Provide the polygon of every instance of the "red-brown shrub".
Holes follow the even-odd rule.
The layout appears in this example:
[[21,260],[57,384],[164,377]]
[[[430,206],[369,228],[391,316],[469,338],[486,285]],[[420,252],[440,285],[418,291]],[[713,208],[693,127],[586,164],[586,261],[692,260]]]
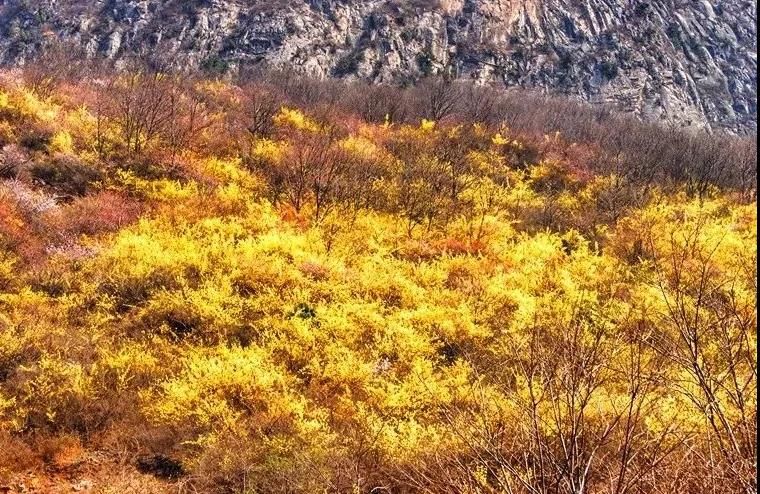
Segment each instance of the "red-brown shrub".
[[60,232],[72,235],[84,234],[91,235],[107,232],[115,231],[136,220],[144,209],[140,203],[118,192],[106,190],[93,195],[80,198],[62,208],[57,225]]

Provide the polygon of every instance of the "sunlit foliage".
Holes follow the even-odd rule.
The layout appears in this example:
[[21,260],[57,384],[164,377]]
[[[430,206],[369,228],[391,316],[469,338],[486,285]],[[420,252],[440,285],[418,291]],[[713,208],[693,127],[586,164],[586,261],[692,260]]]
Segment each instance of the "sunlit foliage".
[[[180,461],[198,492],[438,492],[503,493],[749,492],[756,487],[757,336],[756,303],[756,202],[744,191],[681,183],[646,184],[614,174],[598,174],[554,152],[562,136],[524,137],[503,126],[464,122],[342,123],[284,101],[269,109],[271,92],[244,91],[222,82],[185,83],[168,75],[136,74],[82,85],[76,94],[40,98],[20,81],[0,88],[0,430],[20,438],[61,433],[77,435],[89,449],[113,447],[115,436],[129,454],[152,452]],[[565,154],[582,155],[569,142]]]

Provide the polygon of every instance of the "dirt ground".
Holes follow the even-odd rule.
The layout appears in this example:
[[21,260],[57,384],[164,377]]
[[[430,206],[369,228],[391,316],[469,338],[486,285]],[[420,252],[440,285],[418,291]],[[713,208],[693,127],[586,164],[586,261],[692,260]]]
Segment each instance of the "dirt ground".
[[0,494],[57,494],[72,493],[95,494],[177,494],[188,491],[181,488],[180,484],[159,479],[150,474],[142,473],[129,461],[110,454],[86,451],[75,444],[67,448],[59,447],[49,455],[32,453],[21,444],[9,444],[5,443],[0,451]]

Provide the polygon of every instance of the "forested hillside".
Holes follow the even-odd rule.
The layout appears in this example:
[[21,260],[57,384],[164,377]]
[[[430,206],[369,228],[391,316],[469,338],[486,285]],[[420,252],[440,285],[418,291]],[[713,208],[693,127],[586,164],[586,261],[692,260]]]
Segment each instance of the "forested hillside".
[[0,492],[461,493],[649,493],[756,492],[757,283],[756,148],[752,141],[655,127],[564,101],[431,79],[408,89],[309,80],[288,74],[256,73],[234,82],[138,69],[63,77],[32,68],[0,75]]

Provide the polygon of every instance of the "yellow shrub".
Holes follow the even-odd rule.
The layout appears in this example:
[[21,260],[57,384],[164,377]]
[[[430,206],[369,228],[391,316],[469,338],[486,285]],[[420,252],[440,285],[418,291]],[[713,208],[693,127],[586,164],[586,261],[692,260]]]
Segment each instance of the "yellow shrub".
[[434,130],[436,126],[436,122],[432,120],[423,119],[420,124],[420,129],[426,132],[430,132]]
[[496,133],[492,138],[492,143],[497,146],[502,146],[506,145],[510,143],[510,140],[502,136],[501,133]]
[[280,162],[289,146],[287,142],[281,141],[274,141],[267,139],[258,139],[255,143],[252,152],[252,157],[268,162],[276,163]]
[[381,154],[381,150],[368,138],[359,136],[350,136],[342,140],[341,140],[339,144],[341,148],[358,157],[365,160],[371,160],[379,158]]
[[196,429],[201,435],[228,430],[237,430],[249,420],[259,429],[276,426],[285,430],[298,425],[297,420],[305,414],[305,403],[289,391],[288,379],[284,373],[270,362],[267,352],[259,348],[231,348],[222,347],[208,351],[199,350],[192,352],[185,358],[182,371],[175,377],[161,384],[155,389],[143,395],[145,413],[155,422],[169,424],[187,424]]
[[284,127],[290,127],[299,130],[314,133],[322,132],[322,126],[299,110],[286,107],[282,107],[279,113],[274,117],[274,121],[277,126]]
[[64,131],[60,131],[55,133],[49,143],[48,148],[50,152],[57,153],[55,152],[70,154],[74,154],[74,142],[72,136],[68,132]]
[[[731,190],[710,189],[702,198],[690,197],[687,185],[644,185],[620,176],[592,174],[579,147],[567,160],[556,153],[559,135],[540,145],[505,127],[446,125],[423,119],[419,124],[358,123],[353,115],[330,132],[304,110],[284,107],[275,116],[276,138],[235,141],[251,116],[240,110],[246,89],[221,80],[192,84],[192,95],[162,74],[158,79],[182,105],[200,96],[204,138],[211,144],[123,156],[115,118],[97,119],[70,94],[48,101],[11,82],[0,93],[0,142],[12,144],[2,151],[0,210],[0,428],[23,439],[82,433],[82,444],[117,449],[128,456],[150,451],[180,462],[189,475],[179,483],[197,491],[312,492],[427,491],[481,493],[565,488],[588,466],[588,492],[609,491],[628,464],[632,491],[648,489],[632,482],[643,472],[667,485],[707,488],[707,478],[743,482],[737,492],[752,484],[756,396],[756,202]],[[68,174],[73,162],[96,163],[106,194],[71,197],[44,212],[34,200],[38,186],[29,177],[40,142],[47,142],[49,152],[71,155],[52,170]],[[319,133],[325,147],[307,145],[306,133]],[[154,142],[168,142],[179,129],[171,125]],[[571,468],[566,443],[584,466]],[[525,164],[526,154],[537,155],[537,165]],[[13,145],[29,132],[34,142]],[[86,228],[91,221],[111,228]]]
[[160,202],[175,202],[190,199],[198,196],[198,186],[196,182],[192,181],[183,184],[178,181],[166,179],[148,180],[138,177],[132,172],[125,170],[118,170],[116,174],[119,186],[125,187],[133,193],[148,199]]

